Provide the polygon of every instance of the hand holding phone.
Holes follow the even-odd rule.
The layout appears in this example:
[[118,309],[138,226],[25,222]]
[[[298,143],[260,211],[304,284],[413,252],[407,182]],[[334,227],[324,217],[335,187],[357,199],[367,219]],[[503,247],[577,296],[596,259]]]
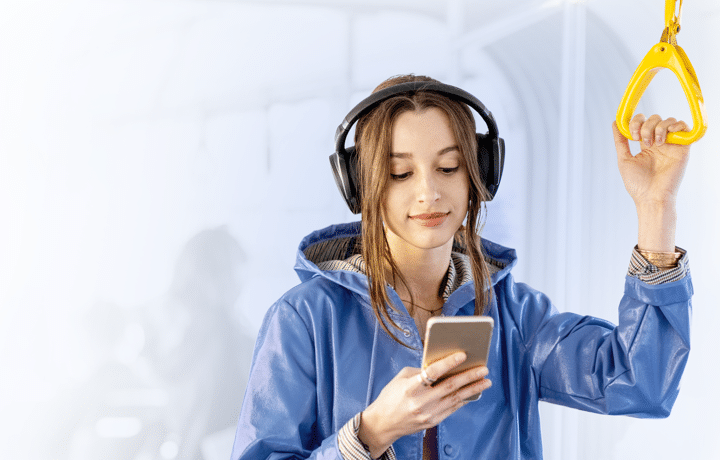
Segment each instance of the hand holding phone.
[[[481,393],[491,387],[486,368],[474,372],[469,369],[486,365],[492,336],[493,318],[472,316],[468,317],[447,317],[431,318],[427,325],[422,369],[406,366],[383,388],[377,398],[364,410],[358,436],[378,456],[400,437],[433,427],[467,403],[478,399]],[[441,383],[452,375],[454,382]],[[464,375],[456,375],[464,370]],[[458,397],[447,397],[454,394]]]
[[[467,357],[463,363],[444,375],[439,381],[472,368],[480,366],[487,366],[489,351],[494,323],[492,318],[484,316],[463,316],[459,317],[432,317],[427,323],[422,365],[423,369],[431,364],[452,354],[461,351],[465,353]],[[477,396],[467,400],[477,400],[481,396]]]

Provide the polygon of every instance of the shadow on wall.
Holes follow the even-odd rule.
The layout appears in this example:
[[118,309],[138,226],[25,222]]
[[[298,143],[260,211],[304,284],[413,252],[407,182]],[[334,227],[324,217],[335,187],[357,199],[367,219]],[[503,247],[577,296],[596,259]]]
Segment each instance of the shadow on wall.
[[51,442],[52,457],[79,460],[223,459],[227,458],[231,448],[255,340],[234,320],[233,309],[241,289],[241,270],[245,257],[237,241],[223,227],[199,233],[188,242],[178,261],[170,289],[158,301],[135,311],[110,304],[99,304],[88,313],[85,338],[94,362],[92,375],[53,410],[59,412],[43,419],[54,421],[45,433],[56,433]]

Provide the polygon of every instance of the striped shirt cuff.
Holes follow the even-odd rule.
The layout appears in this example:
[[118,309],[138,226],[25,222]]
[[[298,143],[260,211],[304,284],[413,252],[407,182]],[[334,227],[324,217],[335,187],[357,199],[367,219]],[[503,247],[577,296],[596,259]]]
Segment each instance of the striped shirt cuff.
[[[361,413],[358,413],[342,427],[338,434],[338,446],[341,454],[344,460],[373,460],[368,451],[358,437],[359,426],[360,426]],[[396,456],[393,447],[392,446],[377,460],[396,460]]]
[[666,269],[661,269],[656,266],[643,257],[635,248],[633,250],[628,271],[628,275],[636,278],[650,285],[657,285],[677,281],[684,278],[690,273],[688,256],[685,250],[678,248],[676,249],[684,254],[678,261],[677,267]]

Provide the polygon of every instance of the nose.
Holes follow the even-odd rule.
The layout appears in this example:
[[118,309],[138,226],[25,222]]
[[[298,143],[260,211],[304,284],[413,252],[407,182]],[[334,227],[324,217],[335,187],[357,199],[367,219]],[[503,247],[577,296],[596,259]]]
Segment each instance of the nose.
[[431,203],[437,201],[440,197],[438,185],[432,175],[433,174],[422,174],[418,182],[418,201],[422,203]]

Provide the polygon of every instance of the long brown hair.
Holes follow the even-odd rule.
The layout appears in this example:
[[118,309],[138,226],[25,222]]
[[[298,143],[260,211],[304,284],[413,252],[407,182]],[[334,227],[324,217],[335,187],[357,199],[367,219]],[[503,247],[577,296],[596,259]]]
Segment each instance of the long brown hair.
[[[437,92],[418,90],[411,93],[404,93],[384,101],[359,120],[356,126],[355,143],[360,159],[360,187],[362,222],[362,254],[366,263],[369,280],[369,294],[376,317],[386,332],[398,342],[403,344],[388,327],[388,323],[399,330],[399,326],[389,316],[386,305],[397,311],[390,301],[386,289],[390,279],[397,280],[408,286],[392,257],[383,224],[383,204],[390,174],[390,154],[392,146],[392,125],[399,115],[408,111],[420,111],[432,107],[442,110],[448,117],[470,180],[468,212],[465,225],[460,228],[456,235],[456,242],[465,246],[470,260],[475,287],[475,315],[485,314],[490,298],[489,286],[490,282],[489,269],[484,259],[479,232],[482,227],[482,216],[483,202],[488,200],[488,193],[480,177],[478,159],[475,121],[469,107]],[[401,83],[419,81],[438,82],[428,77],[411,75],[404,75],[391,78],[380,84],[373,92]],[[391,278],[385,271],[389,265]]]

